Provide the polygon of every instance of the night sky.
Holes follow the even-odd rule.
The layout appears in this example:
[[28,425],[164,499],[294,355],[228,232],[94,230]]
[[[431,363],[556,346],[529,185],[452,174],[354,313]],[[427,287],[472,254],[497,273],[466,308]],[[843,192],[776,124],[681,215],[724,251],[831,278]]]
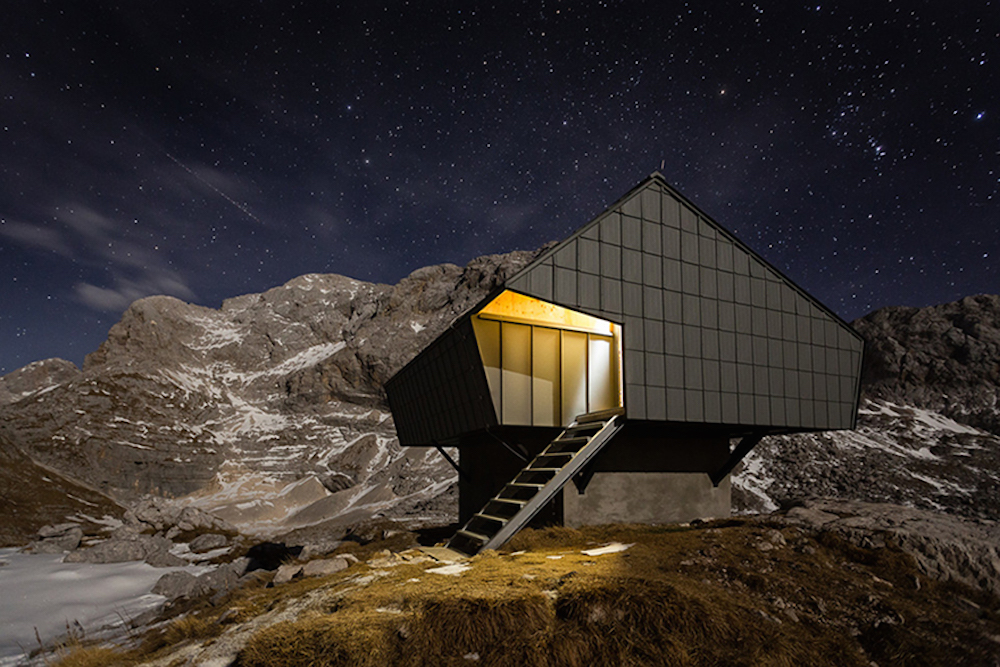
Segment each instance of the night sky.
[[655,170],[779,269],[848,320],[885,305],[921,306],[1000,289],[1000,3],[956,2],[506,2],[298,3],[289,1],[113,2],[37,0],[4,13],[0,34],[0,374],[52,355],[82,363],[133,299],[161,293],[215,308],[227,297],[269,289],[306,272],[330,272],[390,284],[422,266],[541,245],[567,236]]

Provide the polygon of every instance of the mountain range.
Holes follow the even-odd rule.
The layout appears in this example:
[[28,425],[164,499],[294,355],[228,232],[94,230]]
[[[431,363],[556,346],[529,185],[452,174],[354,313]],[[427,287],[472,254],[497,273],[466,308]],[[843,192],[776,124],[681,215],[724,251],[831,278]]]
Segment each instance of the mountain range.
[[[457,513],[456,475],[435,449],[402,449],[398,443],[381,384],[463,313],[542,251],[479,257],[464,267],[446,264],[419,269],[395,285],[372,284],[336,275],[304,275],[267,292],[234,297],[214,310],[160,295],[135,301],[81,368],[60,358],[38,361],[0,378],[0,493],[5,498],[3,544],[24,544],[41,524],[69,517],[97,518],[152,494],[212,512],[243,531],[264,536],[324,522],[346,525],[377,516],[404,518],[412,524],[450,523]],[[802,496],[827,496],[901,504],[993,520],[1000,518],[1000,407],[1000,296],[981,295],[930,308],[885,308],[851,323],[866,339],[862,406],[857,430],[766,438],[734,476],[734,509],[743,512],[768,511]]]

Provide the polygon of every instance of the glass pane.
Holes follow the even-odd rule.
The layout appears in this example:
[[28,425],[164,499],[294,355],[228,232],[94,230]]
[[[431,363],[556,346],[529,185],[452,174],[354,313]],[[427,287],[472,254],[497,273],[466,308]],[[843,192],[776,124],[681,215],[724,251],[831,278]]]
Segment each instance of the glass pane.
[[537,426],[555,426],[561,424],[559,362],[559,330],[535,326],[533,333],[532,365],[533,371],[533,424]]
[[531,326],[503,322],[501,327],[502,345],[502,423],[506,425],[531,425]]
[[479,349],[486,373],[488,383],[496,415],[499,420],[501,414],[500,339],[500,323],[473,317],[472,322]]
[[613,341],[612,337],[606,337],[591,335],[589,341],[589,411],[594,412],[617,407],[617,385],[612,358]]
[[567,425],[576,417],[587,412],[587,334],[563,331],[561,356],[562,360],[562,424]]

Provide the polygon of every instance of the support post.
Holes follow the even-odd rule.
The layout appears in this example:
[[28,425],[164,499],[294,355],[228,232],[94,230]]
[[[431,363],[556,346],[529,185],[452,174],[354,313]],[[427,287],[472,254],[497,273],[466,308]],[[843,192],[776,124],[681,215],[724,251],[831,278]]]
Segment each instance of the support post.
[[579,495],[584,494],[586,488],[596,472],[593,461],[591,462],[572,478],[575,487]]
[[496,435],[487,428],[487,434],[499,443],[512,454],[523,462],[527,463],[529,460],[526,455],[518,451],[512,446]]
[[471,481],[471,476],[461,468],[459,464],[450,456],[448,454],[441,445],[434,443],[433,446],[446,461],[458,472],[459,476],[467,481]]
[[767,434],[763,432],[753,433],[744,437],[733,450],[724,465],[717,471],[709,476],[714,487],[718,487],[721,482],[760,441]]

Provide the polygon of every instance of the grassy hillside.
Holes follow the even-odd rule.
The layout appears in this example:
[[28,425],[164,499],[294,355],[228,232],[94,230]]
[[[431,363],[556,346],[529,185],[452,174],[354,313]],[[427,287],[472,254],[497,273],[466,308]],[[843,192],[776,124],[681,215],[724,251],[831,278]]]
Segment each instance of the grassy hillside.
[[[469,567],[456,575],[432,572],[441,565],[415,550],[374,553],[383,544],[352,548],[363,561],[335,575],[270,586],[263,575],[214,606],[202,600],[175,607],[173,619],[136,638],[130,649],[89,648],[64,653],[63,667],[93,664],[162,665],[196,664],[229,655],[240,667],[374,665],[868,665],[994,665],[1000,656],[1000,600],[977,590],[925,578],[910,557],[891,544],[868,549],[856,547],[830,532],[807,533],[786,525],[756,520],[733,520],[686,527],[616,526],[522,532],[503,552],[487,552],[465,563]],[[588,555],[581,552],[610,543],[632,545],[615,553]]]

